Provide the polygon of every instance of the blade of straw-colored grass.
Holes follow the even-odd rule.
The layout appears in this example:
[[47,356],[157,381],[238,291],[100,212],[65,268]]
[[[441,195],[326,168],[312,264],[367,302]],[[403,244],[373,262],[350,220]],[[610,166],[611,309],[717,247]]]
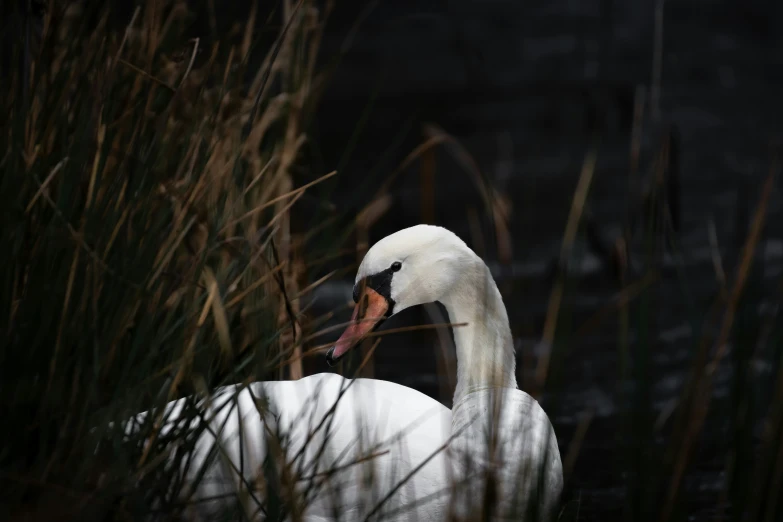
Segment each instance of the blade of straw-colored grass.
[[563,476],[567,482],[572,473],[577,459],[580,453],[583,442],[594,415],[594,413],[591,409],[583,414],[576,431],[569,445],[568,451],[563,462]]
[[301,290],[293,297],[294,300],[298,299],[307,294],[322,284],[335,275],[339,271],[335,270],[325,275]]
[[67,162],[69,158],[65,157],[60,161],[54,167],[44,181],[40,186],[26,208],[24,213],[28,214],[38,199],[48,187],[49,183],[53,180],[55,176]]
[[248,56],[250,51],[253,37],[253,33],[255,26],[255,21],[257,14],[257,6],[255,2],[252,2],[248,16],[240,48],[241,56]]
[[597,311],[578,328],[575,333],[575,337],[579,337],[587,334],[591,329],[595,327],[611,313],[622,307],[626,306],[643,291],[659,279],[659,274],[655,272],[650,272],[636,282],[630,284],[617,293],[612,299],[611,302],[603,306]]
[[[463,326],[467,326],[468,323],[440,323],[442,324],[424,325],[418,325],[406,327],[402,327],[373,332],[366,334],[364,337],[368,338],[381,336],[389,334],[430,329],[444,328],[449,327],[454,328]],[[320,351],[333,345],[335,343],[328,343],[312,348],[312,352]],[[357,340],[362,338],[364,336],[359,335],[355,336],[346,337],[345,340]]]
[[280,160],[277,155],[273,154],[258,173],[243,191],[243,196],[246,197],[249,192],[263,176],[273,164]]
[[639,210],[635,202],[638,190],[638,177],[639,163],[641,154],[642,142],[643,121],[646,97],[646,93],[644,85],[638,85],[635,91],[635,100],[630,145],[629,174],[627,182],[627,186],[625,216],[625,221],[623,225],[623,240],[626,245],[630,243],[636,213]]
[[[193,353],[196,345],[197,333],[193,332],[182,356],[176,365],[172,364],[166,371],[167,373],[176,367],[176,373],[168,389],[167,396],[167,403],[173,399],[178,388],[193,361]],[[154,420],[152,426],[152,431],[148,435],[144,449],[137,464],[137,468],[143,466],[149,457],[150,452],[159,435],[165,421],[166,412],[164,408],[159,411]],[[199,318],[199,326],[203,325],[206,319],[206,313],[211,303],[211,292]]]
[[212,298],[211,308],[214,322],[221,348],[228,361],[233,356],[227,316],[223,302],[220,294],[217,280],[213,272],[209,267],[205,267],[203,274],[206,284],[209,289],[210,295]]
[[194,215],[183,228],[175,240],[169,246],[162,258],[157,264],[158,267],[150,280],[148,284],[148,288],[152,288],[152,286],[157,280],[163,270],[169,263],[176,250],[182,242],[191,228],[196,222],[196,218]]
[[223,227],[221,234],[227,228],[238,223],[251,216],[255,215],[278,202],[293,197],[298,197],[309,188],[337,174],[333,171],[313,181],[274,198],[247,212],[240,217],[232,221]]
[[354,466],[358,465],[385,455],[389,454],[390,450],[375,452],[365,456],[360,457],[347,463],[336,466],[327,470],[317,472],[311,475],[305,476],[301,476],[296,479],[299,481],[309,481],[317,478],[330,476]]
[[136,6],[130,21],[126,26],[126,28],[123,34],[123,38],[117,51],[112,66],[115,67],[119,61],[126,44],[132,28],[135,24],[141,9],[141,6]]
[[[326,327],[302,338],[301,342],[305,343],[331,332],[337,331],[345,328],[350,325],[374,320],[371,318],[365,318],[357,321],[351,320]],[[343,307],[345,309],[355,307],[354,303],[350,302]],[[450,323],[443,323],[443,325],[447,325]]]
[[[401,333],[405,332],[438,328],[453,327],[451,328],[465,326],[469,323],[441,323],[443,324],[425,325],[419,325],[408,327],[403,327],[370,333],[366,334],[365,338],[369,338],[381,336],[388,334]],[[303,352],[299,358],[302,358],[323,352],[335,344],[333,342],[324,344],[318,345]],[[310,336],[304,339],[310,339],[324,334],[328,330],[330,331],[338,328],[330,327],[322,330],[317,333]],[[276,367],[278,369],[290,363],[290,360],[286,360]],[[345,339],[356,340],[361,339],[363,336],[354,336]],[[343,326],[343,327],[354,323],[350,321]],[[371,319],[365,319],[364,321]]]
[[[346,256],[355,254],[355,248],[343,248],[341,249],[336,249],[330,254],[308,261],[305,265],[306,268],[317,268],[330,261],[341,258]],[[342,272],[349,273],[356,270],[358,266],[358,263],[350,263],[340,270]]]
[[724,319],[718,338],[717,352],[707,370],[710,375],[714,373],[726,352],[728,344],[728,337],[734,322],[736,312],[755,254],[756,248],[760,240],[763,227],[766,220],[766,213],[772,191],[777,165],[775,164],[771,168],[763,187],[761,200],[756,211],[749,236],[743,248],[741,260]]
[[[441,142],[452,146],[453,155],[471,177],[480,193],[488,210],[493,210],[495,204],[480,169],[472,157],[462,146],[456,139],[441,128],[433,124],[427,124],[424,129],[426,136],[432,136],[441,138]],[[503,219],[508,216],[502,214]]]
[[[74,240],[103,270],[112,275],[135,287],[136,284],[126,279],[118,274],[107,265],[103,261],[97,253],[84,241],[83,236],[70,224],[52,199],[46,191],[40,191],[43,197],[61,221],[65,224]],[[35,180],[40,190],[41,184],[36,178]]]
[[733,325],[736,312],[755,254],[765,220],[769,201],[777,168],[777,161],[774,161],[762,189],[761,197],[755,213],[750,232],[743,248],[739,265],[717,340],[717,350],[712,360],[706,367],[699,391],[695,395],[692,421],[688,426],[684,439],[679,449],[663,509],[660,518],[661,522],[665,522],[669,519],[694,442],[704,423],[711,399],[712,378],[727,350],[728,337]]
[[680,401],[676,398],[672,398],[667,404],[665,404],[653,425],[656,432],[661,432],[665,426],[667,421],[672,415],[675,411]]
[[[276,274],[286,265],[287,261],[283,261],[282,263],[274,268],[269,272],[259,278],[229,301],[226,305],[226,308],[232,308],[244,299],[250,293],[255,290],[264,283],[271,277],[272,277]],[[234,284],[238,284],[237,280]]]
[[[37,158],[40,151],[40,144],[31,144],[26,145],[28,150],[22,151],[22,156],[25,163],[26,168],[29,170],[35,162]],[[33,138],[30,138],[31,141]]]
[[369,362],[372,358],[373,353],[374,354],[375,350],[382,340],[381,337],[374,342],[366,352],[360,364],[356,370],[354,375],[361,375],[364,368]]
[[284,206],[268,223],[267,226],[272,226],[279,220],[286,216],[288,212],[291,208],[302,196],[304,192],[298,192],[291,201]]
[[715,223],[711,217],[707,224],[707,230],[711,253],[711,257],[715,273],[716,279],[720,286],[721,293],[727,296],[727,282],[720,250]]
[[117,61],[140,75],[168,89],[172,92],[176,92],[176,89],[165,82],[154,76],[148,73],[136,66],[125,60],[121,58]]
[[130,208],[126,206],[111,233],[104,250],[103,258],[104,262],[122,227],[129,216]]
[[575,191],[561,247],[561,259],[567,260],[574,241],[575,241],[579,225],[595,169],[597,154],[593,148],[584,161],[578,184]]
[[472,178],[480,194],[494,226],[499,258],[502,262],[507,263],[511,261],[512,253],[512,243],[508,227],[511,210],[511,203],[504,195],[498,192],[485,176],[474,159],[465,149],[459,141],[436,125],[428,124],[425,128],[425,135],[432,136],[442,136],[446,144],[451,146],[446,150],[450,152]]
[[52,381],[51,377],[54,375],[58,357],[62,344],[62,337],[65,326],[75,278],[79,260],[80,249],[75,249],[73,258],[69,273],[63,305],[61,317],[53,355],[50,365],[50,376],[49,385]]
[[202,308],[201,312],[197,321],[197,325],[200,329],[205,323],[207,318],[213,302],[218,291],[217,285],[211,285],[207,277],[205,276],[207,292],[207,298]]
[[364,21],[377,6],[379,4],[379,0],[372,0],[371,2],[366,2],[362,10],[356,18],[352,26],[343,39],[340,49],[340,54],[345,54],[349,51],[361,25]]
[[181,80],[176,90],[179,91],[192,70],[198,52],[200,39],[195,37],[192,41],[193,43],[193,48],[189,62]]
[[357,228],[361,228],[366,233],[389,209],[392,203],[392,199],[391,195],[387,193],[374,199],[363,208],[357,215],[356,220]]
[[[274,236],[277,232],[278,226],[267,227],[268,232],[267,236],[263,243],[259,246],[253,256],[228,288],[236,288],[240,281],[247,273],[252,268],[257,268],[259,272],[262,272],[262,276],[270,271],[275,270],[277,267],[261,265],[258,262],[266,251]],[[287,261],[283,261],[283,263],[287,263]]]
[[287,21],[285,26],[278,37],[270,54],[269,64],[265,69],[252,106],[251,110],[242,132],[242,141],[244,142],[250,134],[258,109],[275,61],[282,47],[284,41],[304,0],[299,0],[293,9]]
[[426,141],[415,148],[406,156],[400,164],[381,184],[376,192],[376,197],[389,192],[391,186],[396,177],[408,167],[417,159],[433,147],[445,142],[447,137],[440,135],[429,137]]
[[[106,125],[99,121],[98,126],[98,131],[96,143],[96,150],[93,162],[85,203],[85,208],[88,209],[91,207],[96,180],[99,174],[98,169],[101,162],[103,144],[105,137],[106,129]],[[102,113],[102,107],[99,107],[99,113]]]
[[[595,169],[597,154],[595,149],[591,149],[584,161],[580,176],[574,195],[561,247],[560,258],[561,263],[567,263],[570,258],[570,252],[577,233],[579,224],[583,211]],[[561,273],[558,278],[550,295],[542,339],[545,349],[539,361],[536,371],[536,387],[541,390],[547,377],[550,359],[565,282]]]

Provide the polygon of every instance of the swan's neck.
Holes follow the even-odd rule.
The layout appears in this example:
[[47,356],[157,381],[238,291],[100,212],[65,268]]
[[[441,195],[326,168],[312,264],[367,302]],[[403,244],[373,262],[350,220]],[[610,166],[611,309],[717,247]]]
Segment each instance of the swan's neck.
[[464,271],[461,278],[445,298],[441,300],[445,307],[452,323],[467,323],[467,325],[453,328],[457,357],[457,382],[453,402],[455,406],[468,394],[474,391],[491,388],[517,388],[515,373],[515,352],[506,309],[499,291],[489,270],[482,260],[474,255],[474,262],[468,270]]

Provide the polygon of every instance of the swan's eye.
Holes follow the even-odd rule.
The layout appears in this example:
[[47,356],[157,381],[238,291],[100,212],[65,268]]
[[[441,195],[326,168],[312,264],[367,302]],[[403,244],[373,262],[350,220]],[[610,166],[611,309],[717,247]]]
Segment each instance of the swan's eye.
[[400,270],[402,267],[402,266],[401,262],[397,261],[393,263],[392,262],[391,268],[390,266],[391,270],[395,272]]

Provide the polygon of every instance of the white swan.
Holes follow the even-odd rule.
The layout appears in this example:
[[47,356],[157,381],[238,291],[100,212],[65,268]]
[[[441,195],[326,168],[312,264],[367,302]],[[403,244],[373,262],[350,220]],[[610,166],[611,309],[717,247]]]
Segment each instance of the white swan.
[[[548,417],[533,398],[517,389],[513,343],[503,300],[486,265],[462,240],[444,228],[421,225],[395,232],[370,248],[356,273],[354,321],[326,355],[332,365],[388,317],[416,304],[441,301],[453,323],[468,323],[454,329],[457,358],[457,383],[452,411],[417,391],[390,382],[368,379],[347,380],[335,374],[319,374],[296,381],[254,383],[245,388],[230,386],[219,389],[211,399],[208,416],[213,431],[199,438],[188,474],[192,478],[205,461],[207,472],[192,499],[213,499],[199,504],[197,512],[208,517],[230,499],[245,498],[241,503],[252,518],[260,515],[252,501],[272,492],[264,490],[262,467],[265,455],[275,456],[281,470],[276,494],[289,502],[294,495],[309,505],[303,513],[287,513],[289,519],[319,520],[414,520],[477,519],[472,510],[489,504],[492,519],[545,520],[555,515],[562,488],[562,468],[556,439]],[[287,433],[282,449],[270,451],[265,431]],[[184,405],[182,399],[167,406],[167,418],[172,422]],[[219,461],[205,460],[215,446],[221,447]],[[231,495],[238,489],[257,490],[251,495]]]

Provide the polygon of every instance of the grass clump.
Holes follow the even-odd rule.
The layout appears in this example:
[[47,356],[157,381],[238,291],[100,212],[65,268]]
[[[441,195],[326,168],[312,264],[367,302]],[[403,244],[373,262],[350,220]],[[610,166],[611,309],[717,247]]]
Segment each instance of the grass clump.
[[[142,2],[131,13],[117,13],[110,2],[52,3],[36,22],[24,9],[17,13],[22,29],[5,50],[2,102],[4,124],[0,145],[0,192],[2,211],[0,273],[1,398],[6,425],[0,444],[0,479],[9,516],[86,520],[105,516],[135,520],[155,509],[163,516],[174,516],[182,483],[177,466],[163,466],[169,451],[151,423],[124,445],[120,429],[104,427],[152,406],[220,385],[251,379],[301,376],[301,354],[291,351],[303,329],[299,304],[304,289],[301,241],[291,232],[289,211],[304,191],[294,187],[293,173],[302,159],[305,129],[320,86],[315,64],[324,17],[313,2],[285,3],[261,32],[254,6],[245,23],[214,42],[187,36],[194,14],[183,1]],[[175,459],[183,459],[199,428],[179,431]],[[94,453],[99,437],[110,450],[102,457]],[[41,30],[37,40],[26,37],[35,22]],[[188,406],[184,415],[197,420],[198,409]]]

